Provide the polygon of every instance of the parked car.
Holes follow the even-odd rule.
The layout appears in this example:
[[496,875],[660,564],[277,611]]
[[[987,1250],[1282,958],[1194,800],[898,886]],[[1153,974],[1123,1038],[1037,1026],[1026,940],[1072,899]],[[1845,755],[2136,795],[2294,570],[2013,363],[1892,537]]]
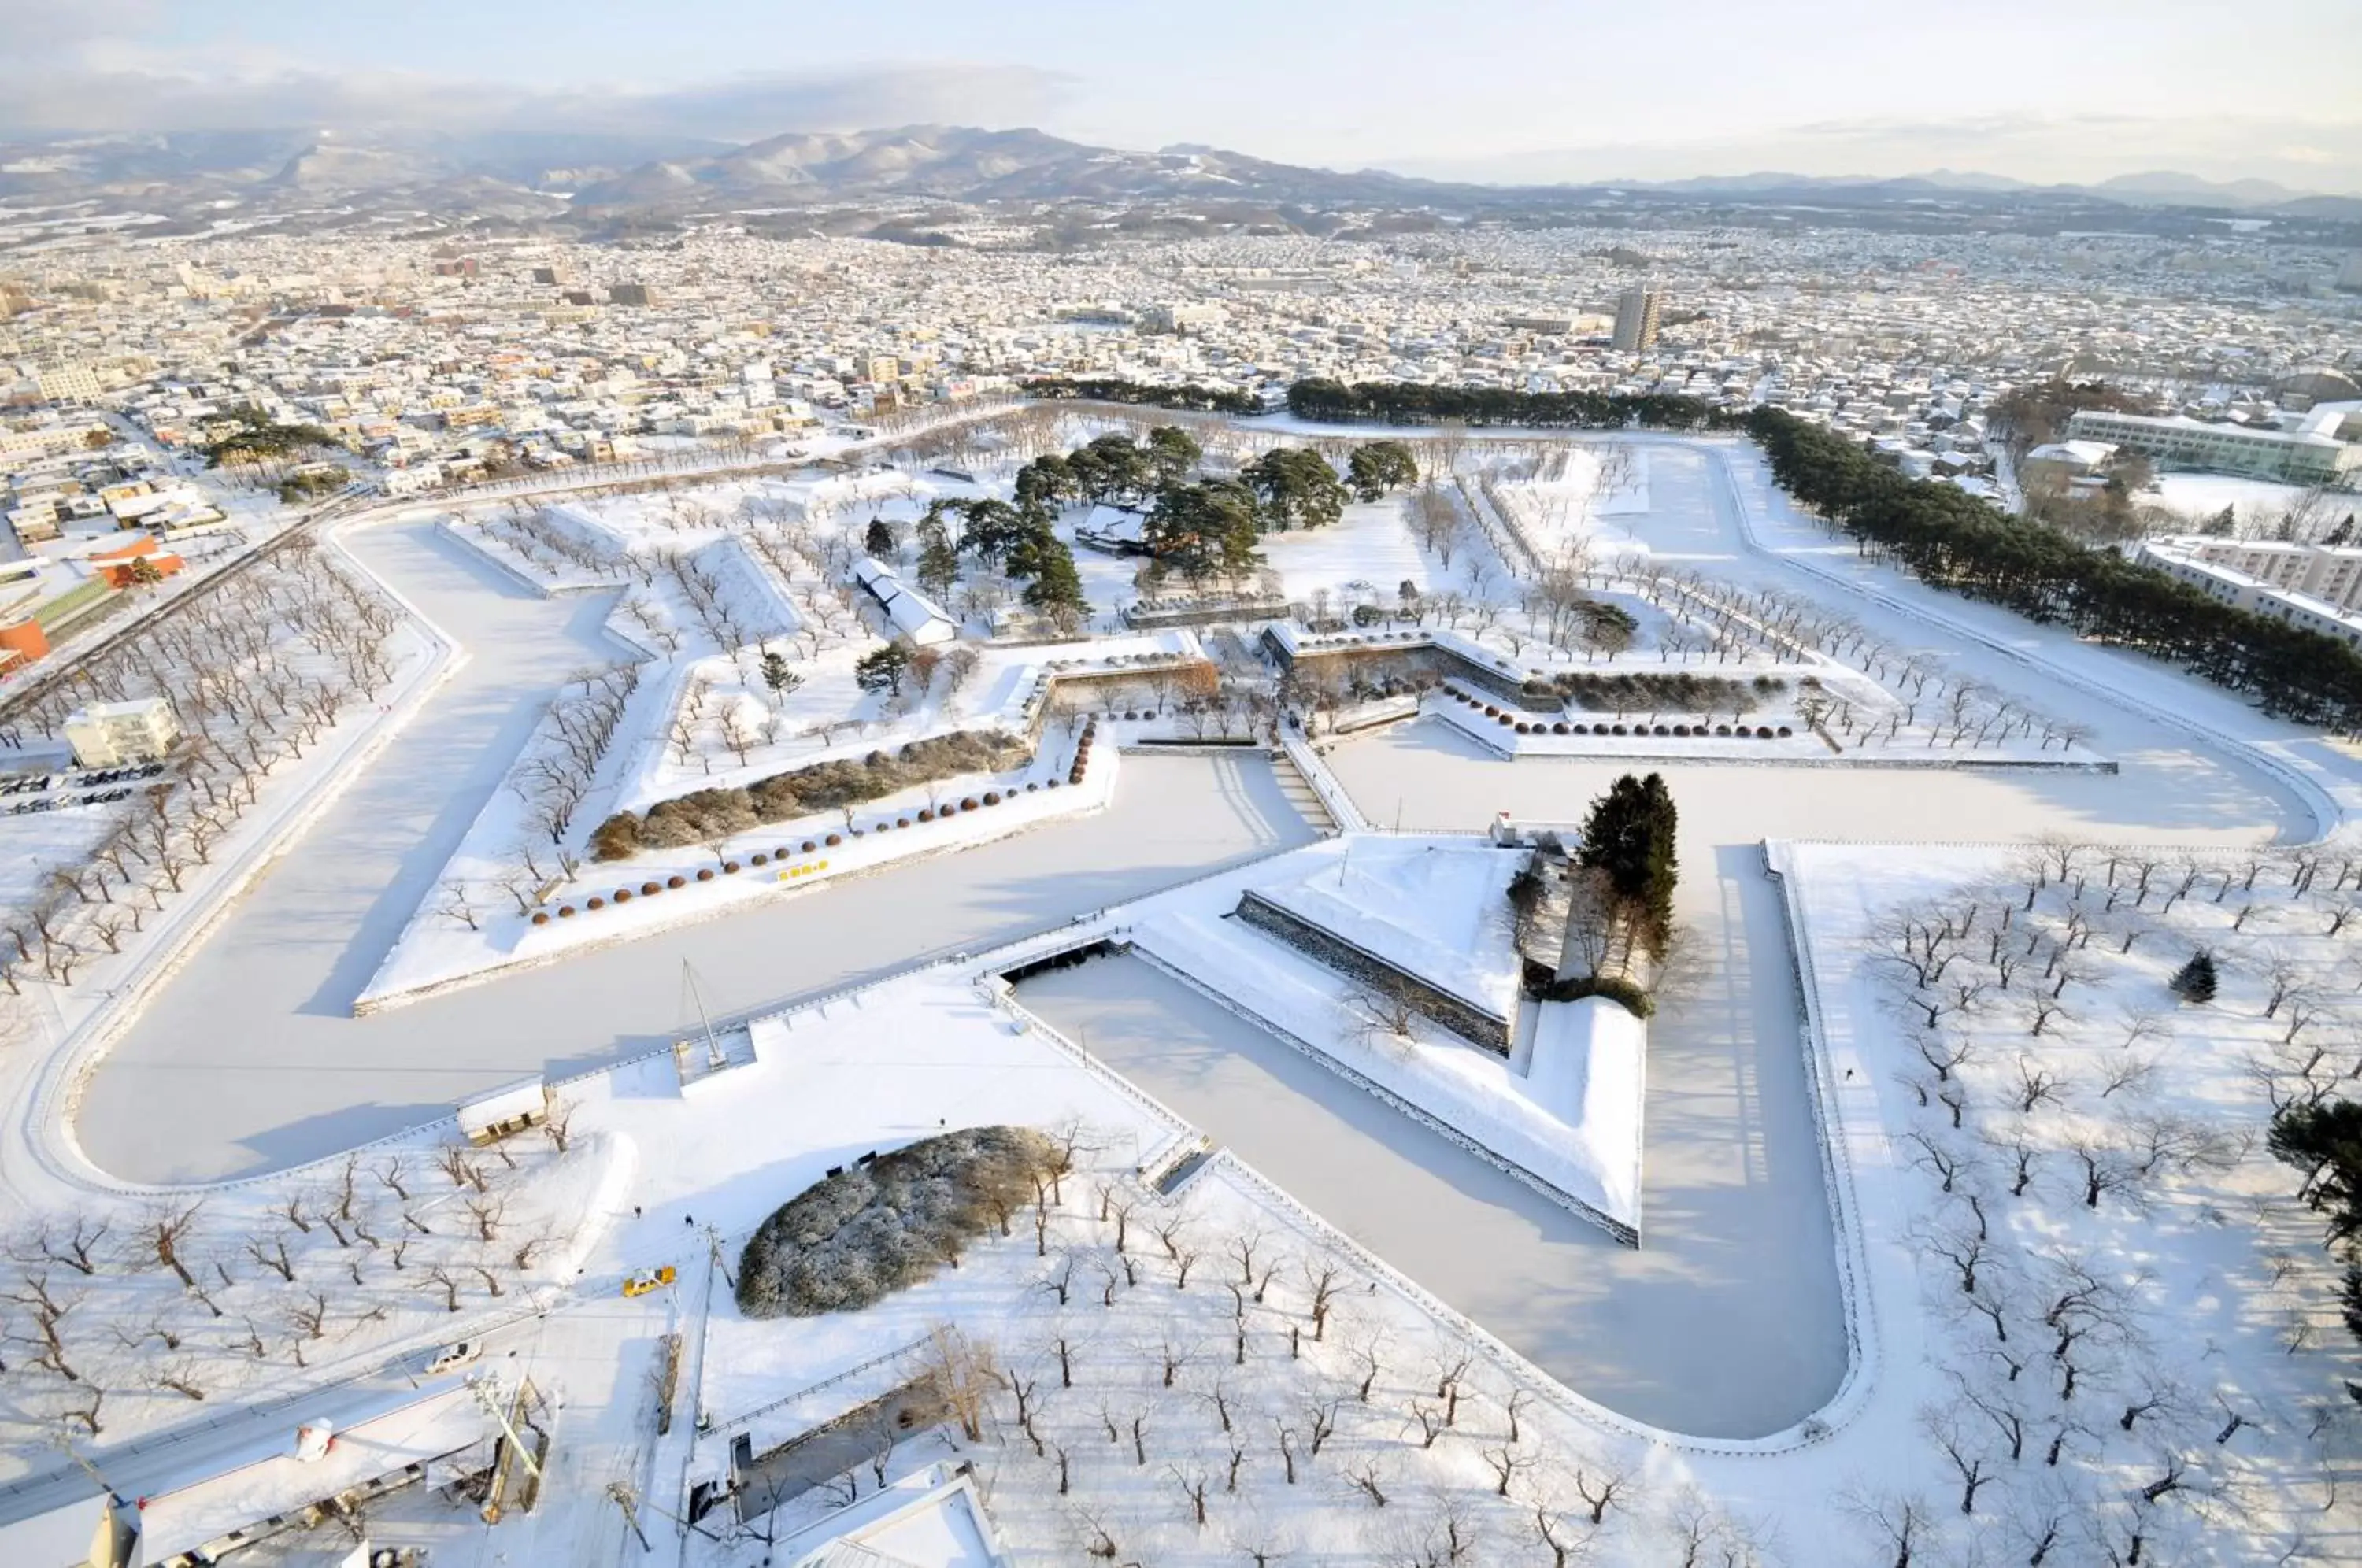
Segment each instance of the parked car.
[[674,1283],[678,1274],[673,1264],[665,1264],[651,1270],[643,1270],[626,1276],[622,1286],[622,1295],[626,1297],[636,1297]]
[[449,1372],[476,1361],[482,1353],[481,1342],[463,1341],[443,1347],[433,1355],[423,1369],[423,1375],[432,1376]]

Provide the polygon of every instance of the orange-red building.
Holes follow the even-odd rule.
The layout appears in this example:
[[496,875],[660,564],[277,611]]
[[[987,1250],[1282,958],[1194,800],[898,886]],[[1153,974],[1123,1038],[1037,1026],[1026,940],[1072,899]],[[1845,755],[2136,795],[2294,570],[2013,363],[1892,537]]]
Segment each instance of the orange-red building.
[[143,535],[111,548],[92,553],[88,558],[94,571],[105,577],[111,586],[119,589],[130,586],[136,580],[133,560],[144,558],[159,575],[168,577],[182,569],[185,563],[178,556],[160,550],[155,539]]
[[19,662],[29,662],[44,657],[50,650],[50,646],[40,624],[28,614],[20,619],[0,624],[0,652],[14,657],[0,660],[0,670],[6,670]]

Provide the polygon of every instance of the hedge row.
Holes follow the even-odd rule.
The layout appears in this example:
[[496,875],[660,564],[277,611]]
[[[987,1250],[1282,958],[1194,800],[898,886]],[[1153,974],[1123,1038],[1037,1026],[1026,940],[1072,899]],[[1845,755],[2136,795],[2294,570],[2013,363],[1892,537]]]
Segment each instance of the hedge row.
[[1540,682],[1528,680],[1525,688],[1529,695],[1564,697],[1595,711],[1666,710],[1708,713],[1727,708],[1736,713],[1785,690],[1786,682],[1779,677],[1759,676],[1749,679],[1681,672],[1622,672],[1560,671]]
[[1759,738],[1791,738],[1793,732],[1790,726],[1695,723],[1591,723],[1527,719],[1462,690],[1448,688],[1445,694],[1519,734],[1580,734],[1692,737]]
[[625,810],[605,820],[590,836],[592,858],[603,861],[621,859],[645,849],[678,847],[877,798],[908,788],[962,774],[1007,771],[1030,760],[1031,753],[1023,742],[998,731],[968,731],[911,742],[894,753],[872,750],[864,760],[836,759],[767,778],[751,786],[703,790],[657,803],[643,816]]
[[[933,808],[925,808],[877,821],[866,832],[881,834],[994,807],[1020,793],[1013,783],[1006,795],[994,789]],[[752,853],[746,863],[758,869],[775,862],[784,867],[799,850],[784,843],[771,851]],[[687,886],[691,878],[674,873],[662,881],[644,880],[635,896],[651,897]],[[609,905],[630,902],[635,894],[626,887],[588,898],[584,909],[594,911]],[[806,856],[842,845],[847,834],[832,831],[820,839],[803,839],[800,852]],[[800,865],[780,875],[788,879],[826,869],[828,861]],[[697,869],[692,879],[700,884],[714,879],[715,868],[709,867]],[[724,859],[719,867],[723,875],[735,875],[742,867],[738,859]],[[569,919],[578,913],[576,906],[567,902],[556,908],[556,918]],[[531,924],[548,924],[552,912],[543,910],[532,913]],[[1022,792],[1038,792],[1044,785],[1028,781]],[[863,837],[866,830],[856,825],[848,829],[851,837]],[[1058,789],[1061,781],[1053,778],[1045,787]]]

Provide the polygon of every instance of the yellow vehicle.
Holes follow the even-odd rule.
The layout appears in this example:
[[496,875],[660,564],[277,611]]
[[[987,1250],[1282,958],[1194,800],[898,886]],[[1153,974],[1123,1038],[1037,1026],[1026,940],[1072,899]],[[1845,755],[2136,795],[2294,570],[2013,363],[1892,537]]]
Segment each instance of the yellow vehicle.
[[626,1276],[622,1286],[622,1295],[626,1297],[636,1297],[674,1283],[677,1277],[677,1272],[673,1264],[664,1264],[653,1270],[641,1271]]

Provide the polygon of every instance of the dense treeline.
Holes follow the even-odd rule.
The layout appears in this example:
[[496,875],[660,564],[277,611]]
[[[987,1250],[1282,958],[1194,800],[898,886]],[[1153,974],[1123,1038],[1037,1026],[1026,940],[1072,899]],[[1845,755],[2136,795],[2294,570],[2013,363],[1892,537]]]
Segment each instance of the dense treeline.
[[[2345,1264],[2338,1298],[2341,1319],[2351,1334],[2362,1341],[2362,1103],[2338,1099],[2290,1105],[2275,1117],[2268,1137],[2268,1149],[2280,1161],[2304,1173],[2300,1197],[2326,1222],[2325,1246],[2341,1256]],[[2348,1382],[2348,1391],[2362,1401],[2362,1386]]]
[[1119,378],[1085,378],[1046,377],[1024,382],[1026,394],[1045,399],[1095,401],[1231,414],[1259,414],[1266,411],[1255,394],[1235,389],[1192,384],[1178,386],[1144,384]]
[[1769,458],[1775,480],[1793,498],[1826,516],[1863,544],[1937,586],[2004,606],[2037,622],[2067,624],[2082,635],[2152,653],[2232,690],[2253,694],[2267,712],[2350,733],[2362,729],[2362,654],[2341,641],[2222,602],[2161,571],[2136,564],[2111,550],[2083,546],[2040,524],[2014,518],[1952,485],[1908,479],[1844,436],[1775,409],[1756,409],[1745,423]]
[[1500,389],[1406,382],[1344,382],[1317,378],[1293,382],[1287,394],[1290,412],[1302,418],[1330,422],[1380,422],[1419,424],[1455,419],[1465,424],[1609,429],[1632,426],[1672,429],[1722,428],[1731,421],[1701,399],[1659,394],[1625,395],[1586,392],[1536,393]]
[[226,417],[237,422],[237,428],[200,447],[209,468],[228,467],[282,459],[306,450],[337,446],[336,437],[327,430],[314,424],[281,424],[253,405],[241,405],[226,411]]

